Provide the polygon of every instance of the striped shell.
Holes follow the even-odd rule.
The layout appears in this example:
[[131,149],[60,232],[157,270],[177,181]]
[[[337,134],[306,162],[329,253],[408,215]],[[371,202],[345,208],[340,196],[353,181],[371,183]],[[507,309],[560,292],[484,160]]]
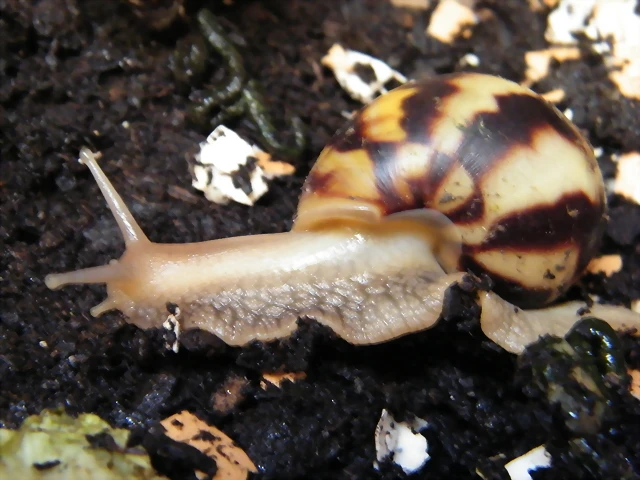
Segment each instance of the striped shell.
[[446,215],[457,227],[462,243],[457,270],[490,275],[497,294],[523,308],[539,307],[553,301],[574,283],[598,248],[604,226],[606,203],[602,176],[590,146],[575,127],[557,109],[533,92],[505,79],[487,75],[463,73],[444,76],[406,84],[378,98],[359,112],[338,132],[322,152],[307,178],[300,201],[297,222],[325,203],[347,202],[366,203],[380,216],[422,208],[434,209]]

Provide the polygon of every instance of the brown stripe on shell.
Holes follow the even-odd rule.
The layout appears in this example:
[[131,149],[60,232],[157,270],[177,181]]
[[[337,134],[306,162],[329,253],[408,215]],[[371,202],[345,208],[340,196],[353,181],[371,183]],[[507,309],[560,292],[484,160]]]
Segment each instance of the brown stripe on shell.
[[604,214],[604,203],[594,204],[584,193],[575,192],[562,197],[552,205],[538,205],[525,210],[520,210],[502,218],[492,226],[484,242],[479,245],[463,245],[459,265],[462,270],[469,270],[477,274],[487,273],[496,284],[494,291],[499,295],[522,308],[531,308],[542,305],[557,298],[574,280],[557,285],[556,289],[528,288],[522,284],[506,278],[481,265],[474,259],[474,255],[481,252],[500,250],[543,252],[564,246],[578,252],[574,279],[580,275],[599,247],[605,225]]
[[593,204],[587,195],[581,192],[574,192],[563,195],[555,203],[548,205],[536,205],[524,210],[518,210],[502,218],[491,226],[485,240],[480,245],[472,247],[475,252],[506,248],[517,250],[541,251],[556,246],[579,242],[592,236],[594,230],[603,220],[604,204]]
[[444,180],[456,164],[451,156],[437,148],[437,139],[433,139],[432,132],[435,124],[448,114],[441,108],[446,99],[460,92],[460,88],[449,81],[463,74],[451,74],[437,78],[423,80],[415,83],[418,88],[415,95],[404,100],[402,106],[404,117],[402,125],[407,133],[407,141],[433,146],[433,156],[424,159],[424,174],[419,177],[406,179],[411,186],[415,197],[423,199],[423,206],[437,209],[437,205],[430,205],[430,202]]
[[[365,146],[373,162],[376,182],[386,214],[415,209],[424,208],[450,170],[454,166],[450,157],[437,153],[432,157],[423,158],[424,174],[416,177],[408,177],[397,169],[397,144],[393,142],[375,142],[375,139],[368,138]],[[445,98],[458,92],[459,88],[443,79],[439,78],[407,84],[407,88],[418,87],[415,93],[401,101],[402,118],[401,126],[408,136],[402,143],[409,142],[428,145],[432,143],[429,133],[432,129],[432,124],[442,118],[444,112],[440,110],[441,103]],[[399,195],[394,185],[394,179],[401,174],[411,188],[412,198],[404,198]],[[359,128],[363,133],[367,128]]]
[[310,193],[314,192],[320,194],[326,190],[333,180],[335,176],[335,171],[320,172],[316,169],[311,169],[305,180],[303,187],[303,193]]
[[[531,95],[510,93],[505,95],[495,95],[499,110],[493,112],[479,112],[469,124],[463,128],[465,133],[463,142],[458,149],[456,159],[476,181],[480,181],[484,174],[497,167],[502,160],[509,157],[509,150],[533,144],[536,133],[542,130],[553,129],[561,136],[584,151],[585,145],[580,135],[560,113],[542,99]],[[591,152],[586,152],[587,157],[591,156]]]
[[483,274],[487,274],[493,283],[492,291],[504,298],[508,298],[510,302],[521,308],[539,308],[555,299],[562,292],[557,289],[529,288],[511,279],[507,279],[496,273],[491,271],[477,263],[471,256],[465,254],[463,248],[463,255],[460,261],[459,268],[463,271],[470,271],[476,275]]
[[447,111],[442,109],[442,105],[447,97],[457,94],[460,90],[458,87],[447,81],[447,77],[442,78],[429,79],[418,82],[414,85],[418,87],[415,94],[405,99],[402,103],[402,108],[404,115],[402,122],[402,126],[407,134],[407,141],[416,143],[431,144],[432,142],[431,132],[433,131],[433,124],[440,120],[447,115]]
[[438,205],[433,203],[433,198],[440,188],[442,184],[453,169],[458,166],[451,156],[444,152],[436,151],[427,163],[428,167],[425,170],[425,174],[420,178],[410,180],[415,185],[414,189],[423,197],[424,204],[432,208],[438,209]]
[[472,224],[481,220],[485,213],[485,204],[484,199],[476,183],[473,195],[457,208],[446,213],[446,216],[454,223],[460,225]]
[[376,185],[385,214],[389,214],[416,209],[425,207],[422,198],[422,193],[412,189],[412,198],[403,198],[399,193],[395,185],[395,180],[400,173],[398,170],[399,162],[396,161],[397,151],[397,143],[392,142],[368,143],[366,148],[372,160],[374,167],[374,176]]
[[342,153],[362,148],[366,140],[363,135],[364,127],[360,116],[356,115],[351,121],[337,131],[325,148],[332,148]]
[[554,107],[545,101],[541,97],[522,94],[495,95],[499,108],[498,112],[484,116],[483,120],[487,129],[493,132],[504,134],[511,141],[523,144],[528,144],[532,141],[535,131],[542,126],[550,126],[569,142],[573,144],[582,144],[583,140],[579,133],[565,117]]
[[[364,107],[357,112],[346,125],[339,129],[332,138],[325,148],[332,148],[342,153],[357,149],[363,148],[371,142],[376,143],[377,138],[373,138],[367,133],[372,130],[376,123],[380,123],[384,124],[389,117],[393,119],[400,118],[404,118],[404,114],[403,109],[406,101],[394,106],[393,109],[379,111],[375,117],[372,115],[364,115],[370,105]],[[405,91],[416,87],[415,82],[409,82],[391,91],[386,95],[394,95],[398,92]],[[399,126],[405,132],[405,124],[403,120]],[[410,101],[415,95],[410,94],[406,99]]]

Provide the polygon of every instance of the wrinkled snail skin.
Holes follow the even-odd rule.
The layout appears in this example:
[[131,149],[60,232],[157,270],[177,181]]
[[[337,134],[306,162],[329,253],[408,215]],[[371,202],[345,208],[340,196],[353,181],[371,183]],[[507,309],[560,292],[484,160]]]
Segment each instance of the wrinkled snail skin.
[[[496,285],[492,292],[479,292],[484,334],[508,351],[517,353],[546,333],[564,335],[578,319],[583,302],[543,308],[564,293],[576,281],[600,245],[606,208],[602,176],[589,144],[562,114],[531,91],[502,78],[477,74],[455,74],[406,84],[376,99],[357,113],[323,150],[305,182],[292,232],[231,238],[181,245],[152,244],[145,236],[87,148],[81,151],[81,160],[89,166],[123,232],[127,250],[117,262],[80,271],[50,275],[45,280],[50,289],[73,283],[107,283],[108,298],[91,312],[95,315],[117,308],[141,328],[157,327],[166,319],[168,303],[179,306],[181,327],[208,330],[232,346],[275,339],[292,333],[300,316],[308,316],[332,328],[340,337],[354,344],[378,343],[433,326],[439,318],[446,290],[468,272],[488,275]],[[595,306],[589,311],[619,329],[640,327],[640,316],[622,307]]]
[[481,327],[485,335],[506,350],[510,352],[519,354],[529,345],[535,342],[543,335],[551,335],[563,338],[579,320],[586,317],[594,317],[606,321],[611,327],[620,332],[631,331],[636,335],[640,330],[640,314],[620,306],[597,304],[589,306],[583,301],[573,301],[538,309],[520,309],[492,292],[479,292],[479,303],[482,310],[480,319]]

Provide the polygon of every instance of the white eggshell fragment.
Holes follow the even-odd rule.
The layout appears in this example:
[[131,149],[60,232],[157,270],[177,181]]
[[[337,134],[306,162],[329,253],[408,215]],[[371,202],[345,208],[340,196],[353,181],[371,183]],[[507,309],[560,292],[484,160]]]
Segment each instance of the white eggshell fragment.
[[474,25],[479,21],[473,9],[475,5],[475,0],[440,0],[430,19],[430,23],[426,31],[428,35],[444,43],[450,43],[454,41],[467,26]]
[[203,192],[208,200],[218,204],[227,204],[231,201],[251,206],[269,190],[264,177],[263,169],[259,166],[256,156],[257,149],[227,127],[219,125],[200,146],[200,152],[195,155],[195,163],[192,167],[193,187]]
[[525,52],[525,62],[527,66],[525,74],[526,77],[525,86],[530,86],[538,82],[548,76],[553,62],[562,62],[576,60],[580,59],[581,53],[578,47],[568,46],[556,46],[547,49]]
[[[382,61],[360,52],[346,49],[338,44],[334,44],[322,60],[322,64],[330,68],[341,86],[352,98],[365,104],[369,103],[380,94],[387,92],[386,85],[393,80],[401,85],[408,80],[401,74]],[[363,73],[371,74],[373,79],[363,78]]]
[[617,162],[617,172],[613,189],[614,192],[625,197],[629,200],[634,202],[640,205],[640,152],[629,152],[620,156]]
[[169,315],[163,324],[163,327],[169,332],[173,333],[175,337],[174,341],[171,343],[166,342],[165,347],[171,350],[175,353],[178,353],[179,349],[179,339],[181,331],[181,326],[179,320],[180,315],[180,311],[179,307],[175,307],[174,312]]
[[462,66],[468,66],[473,67],[475,68],[479,66],[481,62],[479,57],[475,54],[471,53],[468,53],[463,56],[460,59],[458,63]]
[[509,475],[512,480],[533,480],[529,473],[529,472],[541,468],[547,468],[551,466],[551,457],[543,445],[542,445],[535,448],[506,464],[505,467]]
[[548,42],[552,43],[571,44],[578,43],[574,34],[584,31],[585,27],[588,23],[588,19],[592,12],[598,0],[562,0],[552,13],[548,16],[548,27],[545,36]]
[[[391,457],[393,462],[400,466],[406,474],[415,473],[423,467],[430,458],[427,440],[422,434],[413,432],[424,428],[428,425],[424,420],[417,418],[412,423],[402,422],[396,422],[392,415],[384,408],[376,428],[375,439],[377,458],[377,462],[381,462]],[[377,463],[373,465],[377,468]]]
[[582,34],[593,41],[592,48],[595,52],[603,56],[606,64],[610,67],[610,79],[617,85],[620,92],[626,97],[640,99],[640,57],[637,53],[640,48],[640,14],[637,10],[636,0],[562,0],[548,18],[548,27],[544,35],[548,42],[559,44],[577,44],[577,37]]

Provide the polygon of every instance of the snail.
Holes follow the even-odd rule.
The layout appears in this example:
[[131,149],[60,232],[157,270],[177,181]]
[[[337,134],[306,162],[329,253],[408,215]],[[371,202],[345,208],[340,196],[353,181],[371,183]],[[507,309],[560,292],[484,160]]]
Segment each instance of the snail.
[[494,287],[477,292],[483,333],[503,348],[516,354],[545,334],[564,336],[583,315],[598,316],[618,331],[640,327],[640,315],[623,307],[572,302],[552,305],[579,277],[599,246],[606,220],[606,201],[602,175],[589,144],[570,121],[534,92],[508,80],[485,74],[461,73],[410,82],[383,95],[361,109],[333,138],[320,154],[304,183],[294,224],[290,232],[227,238],[188,244],[157,244],[149,241],[87,148],[82,148],[79,159],[89,167],[119,225],[127,247],[121,258],[107,265],[47,276],[44,283],[53,290],[67,284],[107,283],[108,298],[90,311],[95,316],[116,308],[141,328],[156,327],[177,310],[182,329],[198,328],[211,332],[230,345],[243,345],[252,341],[268,341],[288,336],[297,328],[298,317],[309,317],[331,328],[336,334],[352,344],[375,344],[432,327],[439,320],[446,290],[471,275],[489,277]]

